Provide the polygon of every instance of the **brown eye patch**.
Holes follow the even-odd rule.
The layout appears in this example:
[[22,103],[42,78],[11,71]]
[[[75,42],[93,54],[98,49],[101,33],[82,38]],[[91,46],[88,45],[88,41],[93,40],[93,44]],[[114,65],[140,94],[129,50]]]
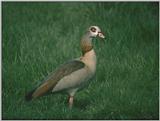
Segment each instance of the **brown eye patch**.
[[93,32],[96,32],[96,28],[92,27],[91,28],[90,30]]

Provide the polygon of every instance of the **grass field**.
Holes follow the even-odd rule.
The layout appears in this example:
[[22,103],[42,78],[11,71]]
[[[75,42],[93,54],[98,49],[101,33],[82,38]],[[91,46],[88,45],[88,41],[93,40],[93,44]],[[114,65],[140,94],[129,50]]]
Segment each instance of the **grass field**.
[[[2,2],[2,118],[5,119],[159,119],[159,57],[159,7],[158,3],[148,2],[139,3],[115,2],[96,3],[88,2],[83,3],[81,2],[74,3],[70,2],[40,2],[31,3],[19,2]],[[29,103],[24,100],[25,93],[32,89],[36,84],[51,72],[59,65],[66,61],[80,56],[81,54],[79,43],[81,37],[85,31],[90,25],[98,25],[103,31],[106,37],[105,44],[101,43],[97,38],[94,42],[94,47],[97,54],[98,61],[96,74],[89,86],[75,95],[75,103],[73,109],[69,111],[67,100],[68,96],[63,94],[49,95],[30,102]]]

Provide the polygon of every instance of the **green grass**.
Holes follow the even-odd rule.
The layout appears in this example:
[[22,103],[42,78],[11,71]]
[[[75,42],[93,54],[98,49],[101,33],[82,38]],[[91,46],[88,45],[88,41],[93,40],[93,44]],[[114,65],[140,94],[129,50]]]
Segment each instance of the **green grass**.
[[[2,118],[5,119],[159,119],[159,63],[158,53],[159,45],[159,7],[158,3],[148,2],[139,3],[113,2],[98,3],[66,2],[47,2],[36,3],[14,2],[2,2]],[[97,54],[98,61],[96,74],[89,86],[75,95],[75,103],[72,110],[68,110],[67,95],[60,94],[45,96],[31,102],[25,102],[24,97],[25,93],[32,89],[36,84],[51,72],[59,65],[66,61],[80,56],[81,54],[79,43],[80,39],[84,32],[90,25],[97,25],[102,29],[106,36],[105,44],[101,43],[97,38],[94,42],[94,47]]]

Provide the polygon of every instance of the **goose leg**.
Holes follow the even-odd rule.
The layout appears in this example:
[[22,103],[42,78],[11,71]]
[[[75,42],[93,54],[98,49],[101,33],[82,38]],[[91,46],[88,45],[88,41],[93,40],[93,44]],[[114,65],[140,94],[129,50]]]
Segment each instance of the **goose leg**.
[[69,108],[72,108],[73,104],[73,96],[69,96]]

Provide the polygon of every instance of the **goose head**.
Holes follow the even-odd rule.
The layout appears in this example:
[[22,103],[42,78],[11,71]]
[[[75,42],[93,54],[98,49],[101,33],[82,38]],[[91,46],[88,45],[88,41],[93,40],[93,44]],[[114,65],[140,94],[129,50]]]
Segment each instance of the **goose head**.
[[92,38],[97,37],[104,39],[105,37],[101,30],[98,26],[90,26],[88,30],[88,31],[90,35],[90,37],[94,37]]

